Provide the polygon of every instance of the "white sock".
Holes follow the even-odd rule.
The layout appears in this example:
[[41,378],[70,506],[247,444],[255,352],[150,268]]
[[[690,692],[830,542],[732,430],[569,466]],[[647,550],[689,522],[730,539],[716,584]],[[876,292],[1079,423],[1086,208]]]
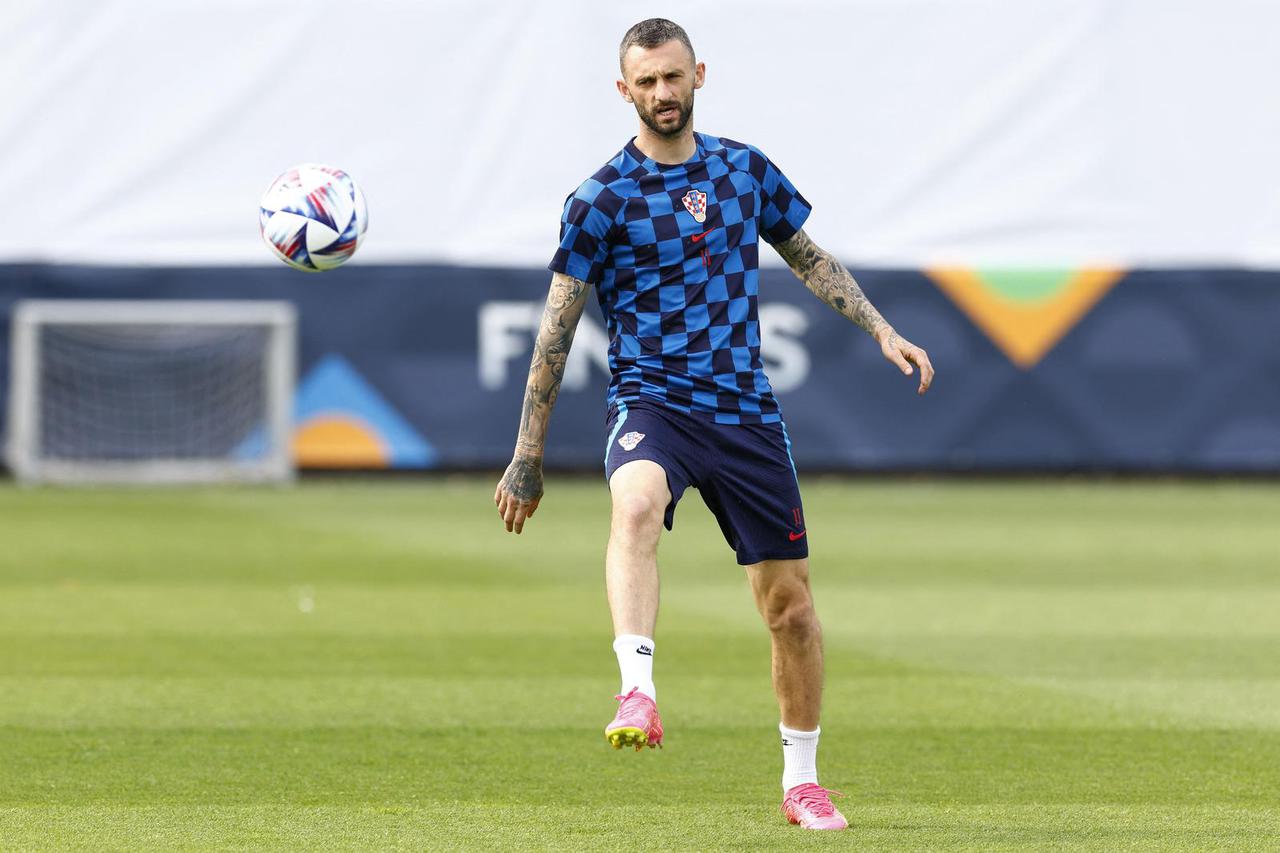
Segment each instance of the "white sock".
[[784,793],[799,784],[808,783],[817,784],[816,755],[821,728],[809,732],[793,730],[780,724],[779,729],[781,733],[784,761],[782,784]]
[[637,688],[656,702],[656,690],[653,680],[653,663],[654,641],[649,638],[637,635],[620,635],[614,640],[613,647],[618,660],[621,676],[621,694],[626,695],[633,688]]

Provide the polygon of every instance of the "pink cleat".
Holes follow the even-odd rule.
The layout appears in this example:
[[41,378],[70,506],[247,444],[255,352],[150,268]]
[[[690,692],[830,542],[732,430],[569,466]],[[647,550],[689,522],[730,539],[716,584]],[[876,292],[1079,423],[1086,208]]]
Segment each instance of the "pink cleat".
[[821,830],[841,830],[848,827],[848,823],[844,816],[835,808],[830,799],[830,795],[845,796],[839,792],[827,790],[814,783],[804,783],[793,787],[786,792],[781,808],[790,823],[797,824],[806,829]]
[[605,729],[605,736],[615,749],[620,749],[625,745],[633,745],[638,752],[645,744],[652,748],[662,745],[663,733],[662,722],[654,701],[644,693],[639,692],[638,688],[634,688],[624,696],[614,697],[621,702],[614,720]]

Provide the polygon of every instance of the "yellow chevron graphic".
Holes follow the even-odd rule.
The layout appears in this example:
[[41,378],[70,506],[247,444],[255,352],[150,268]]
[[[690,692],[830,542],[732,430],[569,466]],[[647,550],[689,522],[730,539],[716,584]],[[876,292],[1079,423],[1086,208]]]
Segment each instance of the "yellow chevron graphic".
[[1121,269],[1045,270],[935,268],[924,271],[937,285],[1016,365],[1025,370],[1034,367],[1053,347],[1126,273]]

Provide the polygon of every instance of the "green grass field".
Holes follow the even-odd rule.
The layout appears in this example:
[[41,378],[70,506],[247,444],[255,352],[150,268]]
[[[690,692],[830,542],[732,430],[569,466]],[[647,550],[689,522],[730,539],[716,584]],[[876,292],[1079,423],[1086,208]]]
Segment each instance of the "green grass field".
[[780,758],[768,671],[768,645],[741,573],[694,491],[689,494],[663,547],[664,585],[655,668],[668,732],[665,751],[613,752],[601,736],[617,685],[600,567],[607,530],[607,495],[600,480],[552,480],[544,506],[520,539],[503,532],[490,504],[489,479],[306,483],[292,490],[122,491],[0,490],[0,848],[573,849],[1280,850],[1280,488],[1273,484],[858,482],[811,480],[804,483],[816,595],[826,630],[828,678],[820,764],[825,785],[847,792],[848,833],[803,833],[778,814]]

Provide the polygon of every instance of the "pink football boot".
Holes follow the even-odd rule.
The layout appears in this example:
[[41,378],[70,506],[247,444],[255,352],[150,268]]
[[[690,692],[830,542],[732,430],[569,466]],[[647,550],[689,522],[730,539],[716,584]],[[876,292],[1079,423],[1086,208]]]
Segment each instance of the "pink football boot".
[[841,830],[847,828],[848,823],[844,816],[835,808],[830,799],[830,795],[845,796],[839,792],[827,790],[814,783],[805,783],[795,786],[787,791],[781,808],[790,823],[797,824],[806,829],[821,830]]
[[605,736],[615,749],[620,749],[625,745],[633,745],[638,752],[646,744],[651,748],[661,746],[663,737],[662,722],[654,701],[644,693],[639,692],[638,688],[634,688],[624,696],[614,697],[621,702],[614,720],[605,729]]

